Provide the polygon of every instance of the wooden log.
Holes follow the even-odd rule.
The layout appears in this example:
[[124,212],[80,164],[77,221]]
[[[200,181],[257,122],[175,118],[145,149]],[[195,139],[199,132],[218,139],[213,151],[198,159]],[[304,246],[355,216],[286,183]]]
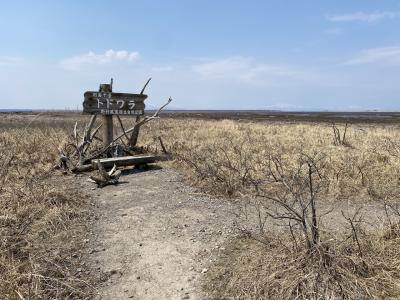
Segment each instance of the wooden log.
[[94,169],[92,164],[85,164],[83,165],[74,167],[71,171],[75,173],[84,172],[92,171]]
[[145,164],[149,163],[153,163],[157,161],[167,160],[169,157],[165,155],[151,155],[146,154],[142,155],[130,156],[119,157],[109,158],[99,159],[95,159],[91,161],[93,168],[97,168],[97,166],[98,160],[105,168],[109,168],[114,166],[114,163],[117,167],[120,166],[127,166]]

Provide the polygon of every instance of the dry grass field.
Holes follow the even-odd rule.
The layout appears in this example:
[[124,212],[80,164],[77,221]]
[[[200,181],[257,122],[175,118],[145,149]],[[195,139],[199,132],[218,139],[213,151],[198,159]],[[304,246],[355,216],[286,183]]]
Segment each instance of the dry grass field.
[[[257,221],[252,228],[243,228],[238,224],[243,234],[226,246],[228,250],[209,274],[204,286],[212,299],[232,298],[237,299],[398,299],[400,295],[400,257],[397,249],[400,245],[398,221],[399,207],[400,134],[398,125],[384,125],[352,124],[346,129],[346,124],[312,123],[256,122],[228,120],[212,121],[184,120],[163,120],[148,127],[148,133],[142,136],[161,135],[175,157],[174,166],[184,172],[189,182],[210,193],[234,198],[237,205],[243,207],[244,212],[249,206]],[[372,224],[365,219],[361,209],[367,203],[372,203],[386,213],[380,222]],[[322,218],[335,210],[341,212],[338,219],[326,227]],[[350,203],[361,208],[352,212],[342,210],[342,203]],[[275,221],[283,230],[267,228],[268,220]],[[328,205],[333,208],[322,214],[318,208]],[[144,143],[152,144],[151,138]]]
[[[209,191],[217,194],[233,196],[240,192],[245,193],[249,192],[244,183],[248,178],[259,179],[264,177],[266,164],[278,159],[288,173],[296,167],[296,163],[302,155],[312,156],[316,154],[324,156],[324,172],[329,180],[329,188],[324,197],[330,199],[358,199],[363,201],[388,199],[397,196],[399,191],[399,178],[400,134],[398,125],[369,125],[361,124],[348,126],[344,145],[335,145],[332,126],[328,123],[263,123],[239,122],[232,120],[215,121],[162,119],[158,122],[149,125],[141,136],[144,144],[152,145],[158,135],[162,136],[172,153],[176,154],[178,161],[182,161],[189,167],[191,179]],[[344,125],[336,125],[343,135]]]
[[[229,120],[206,120],[168,117],[148,123],[142,130],[139,144],[154,152],[161,151],[157,137],[161,136],[167,148],[175,156],[171,166],[183,173],[188,182],[207,193],[230,198],[240,207],[250,207],[257,221],[253,228],[241,228],[242,234],[227,244],[227,252],[217,261],[215,270],[208,273],[203,285],[211,299],[398,299],[400,295],[400,233],[397,219],[400,215],[398,207],[400,160],[400,127],[395,124],[350,124],[346,131],[344,124],[304,122],[260,122]],[[74,254],[84,243],[86,221],[89,215],[89,202],[85,195],[70,185],[69,179],[54,168],[58,158],[58,147],[69,139],[76,119],[82,128],[88,117],[74,115],[2,115],[0,121],[0,204],[1,208],[0,225],[0,293],[5,299],[80,298],[90,297],[91,283],[74,271],[81,261]],[[382,223],[367,227],[360,211],[350,214],[344,211],[342,217],[346,226],[334,232],[324,230],[319,206],[329,204],[338,209],[343,202],[380,204],[386,213]],[[279,233],[264,227],[269,218],[282,225]]]
[[0,250],[0,299],[50,299],[85,298],[90,291],[90,282],[83,280],[77,271],[82,265],[78,254],[84,243],[86,220],[90,214],[87,210],[89,203],[88,199],[73,186],[70,179],[53,170],[58,158],[58,146],[69,133],[68,122],[62,122],[41,120],[40,116],[0,116],[0,212],[0,233],[1,237]]

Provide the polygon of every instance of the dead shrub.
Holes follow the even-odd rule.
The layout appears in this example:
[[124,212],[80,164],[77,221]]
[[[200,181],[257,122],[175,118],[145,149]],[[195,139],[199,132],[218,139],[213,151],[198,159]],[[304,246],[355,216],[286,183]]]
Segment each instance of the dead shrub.
[[339,240],[335,239],[328,239],[310,252],[308,248],[303,247],[294,251],[291,240],[282,240],[282,236],[269,238],[267,243],[259,243],[253,239],[243,238],[232,240],[226,247],[227,249],[208,273],[203,286],[207,294],[206,299],[398,299],[400,295],[400,270],[398,265],[399,255],[397,250],[400,245],[400,239],[396,237],[389,239],[384,237],[383,232],[371,234],[362,239],[363,257],[359,255],[358,246],[350,239]]
[[334,139],[333,138],[334,145],[346,146],[350,146],[349,142],[346,140],[346,136],[348,127],[348,123],[345,124],[342,133],[335,123],[332,123],[332,127]]

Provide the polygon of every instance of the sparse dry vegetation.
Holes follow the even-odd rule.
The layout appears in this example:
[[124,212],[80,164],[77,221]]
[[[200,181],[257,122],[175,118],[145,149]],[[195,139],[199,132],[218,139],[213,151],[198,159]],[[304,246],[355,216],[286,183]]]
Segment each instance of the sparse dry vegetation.
[[0,299],[56,299],[87,298],[91,291],[90,278],[77,271],[78,267],[86,269],[80,265],[80,249],[82,249],[87,214],[88,199],[76,190],[70,179],[55,172],[53,168],[58,158],[57,148],[66,136],[66,128],[69,123],[64,121],[47,124],[38,118],[31,123],[24,118],[18,122],[12,122],[2,116],[0,127],[0,212],[0,295]]
[[[400,293],[399,245],[397,205],[399,190],[399,181],[398,128],[394,126],[343,125],[315,124],[255,123],[231,121],[169,121],[151,130],[160,131],[176,156],[176,166],[186,173],[190,182],[212,193],[236,198],[235,204],[252,207],[254,221],[251,228],[239,226],[244,235],[238,237],[227,247],[228,251],[208,275],[204,285],[210,299],[399,299]],[[332,211],[319,212],[320,207],[329,204],[336,210],[341,209],[343,202],[361,204],[372,202],[391,209],[392,214],[379,223],[367,228],[359,209],[352,215],[343,210],[341,216],[342,220],[321,229],[321,218]],[[167,130],[164,126],[170,126],[181,129],[176,133]],[[278,225],[271,228],[271,221]]]
[[[253,221],[250,227],[238,223],[242,234],[230,242],[215,266],[211,267],[205,282],[205,289],[211,299],[398,299],[400,295],[400,271],[398,250],[400,246],[398,198],[400,190],[400,132],[397,125],[383,125],[351,124],[259,122],[227,120],[215,121],[164,118],[143,127],[138,143],[153,152],[162,152],[158,137],[162,136],[166,149],[174,155],[173,166],[183,172],[189,183],[206,192],[233,199],[237,205],[251,207]],[[48,297],[58,298],[83,297],[85,283],[74,274],[71,256],[81,235],[81,219],[85,217],[86,200],[65,190],[52,168],[58,158],[58,148],[73,127],[75,120],[57,121],[55,127],[47,120],[42,122],[33,122],[28,130],[19,126],[8,127],[2,122],[0,135],[1,159],[0,204],[3,210],[0,218],[2,241],[1,248],[0,291],[11,298]],[[372,203],[381,205],[386,215],[380,224],[365,225],[362,212],[341,211],[343,202],[355,204]],[[331,212],[320,208],[330,206],[341,212],[336,224],[324,224],[324,215]],[[269,219],[279,226],[267,226]],[[72,243],[59,243],[67,239]]]
[[400,290],[399,286],[400,274],[398,267],[399,257],[398,251],[399,243],[398,237],[392,235],[388,238],[380,233],[366,236],[362,239],[363,256],[359,255],[357,245],[345,235],[341,238],[329,239],[311,252],[304,248],[292,248],[292,240],[271,235],[267,243],[260,243],[250,238],[243,238],[232,240],[225,251],[211,270],[204,286],[210,298],[215,299],[398,299],[400,295]]
[[339,200],[382,201],[386,199],[396,199],[399,194],[400,150],[400,131],[396,125],[379,125],[353,124],[347,128],[346,140],[352,147],[336,145],[331,125],[327,123],[267,123],[243,122],[227,120],[218,121],[161,119],[158,123],[150,124],[142,135],[142,144],[153,145],[157,148],[156,135],[162,136],[167,148],[176,155],[176,167],[181,168],[190,180],[213,194],[233,196],[251,193],[247,179],[264,180],[266,171],[278,163],[283,167],[283,172],[290,174],[295,168],[300,156],[305,155],[312,156],[316,154],[326,157],[323,170],[329,184],[323,195],[324,201]]

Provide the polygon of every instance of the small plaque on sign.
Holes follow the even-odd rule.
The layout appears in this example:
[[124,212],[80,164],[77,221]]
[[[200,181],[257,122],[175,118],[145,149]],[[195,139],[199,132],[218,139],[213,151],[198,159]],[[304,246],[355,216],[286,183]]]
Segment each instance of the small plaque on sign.
[[98,92],[88,91],[84,93],[83,113],[91,114],[114,115],[143,115],[145,107],[144,101],[148,96],[144,94],[112,93],[113,92]]

